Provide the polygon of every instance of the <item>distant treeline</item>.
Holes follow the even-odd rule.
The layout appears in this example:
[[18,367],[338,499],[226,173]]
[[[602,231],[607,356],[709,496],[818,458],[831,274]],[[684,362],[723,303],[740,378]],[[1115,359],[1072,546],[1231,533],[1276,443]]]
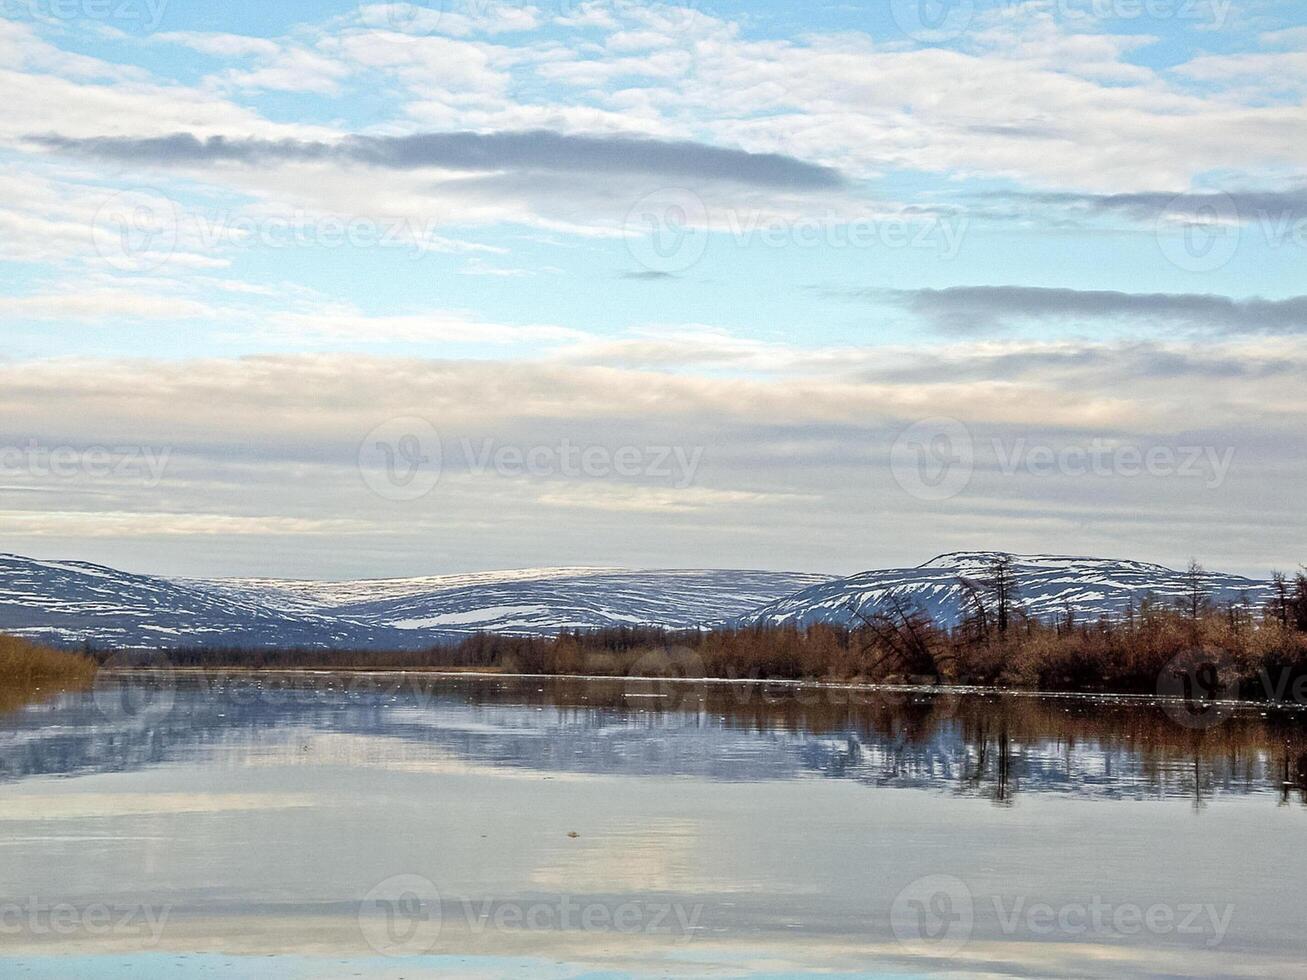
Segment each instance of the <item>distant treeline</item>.
[[174,666],[205,668],[244,667],[264,668],[451,669],[535,674],[968,684],[1049,690],[1156,693],[1163,678],[1198,683],[1205,691],[1263,699],[1300,699],[1307,690],[1307,577],[1277,578],[1275,599],[1260,610],[1238,602],[1217,607],[1203,591],[1204,572],[1192,565],[1189,595],[1169,606],[1146,601],[1117,618],[1080,621],[1072,610],[1054,620],[1030,618],[1020,610],[1020,586],[1007,559],[998,559],[987,578],[964,581],[970,612],[956,629],[943,629],[908,601],[891,598],[872,616],[853,613],[854,626],[764,626],[696,632],[627,628],[563,634],[547,639],[478,634],[456,645],[419,651],[180,649],[166,655]]

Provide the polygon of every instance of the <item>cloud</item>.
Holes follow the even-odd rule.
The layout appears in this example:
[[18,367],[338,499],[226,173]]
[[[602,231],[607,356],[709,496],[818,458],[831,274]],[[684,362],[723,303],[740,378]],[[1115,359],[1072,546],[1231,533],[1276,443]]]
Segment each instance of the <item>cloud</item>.
[[1126,293],[1118,291],[1016,286],[967,286],[942,289],[892,290],[884,293],[951,333],[967,333],[1004,325],[1014,320],[1045,319],[1145,319],[1218,332],[1256,334],[1295,334],[1307,332],[1307,295],[1271,300],[1255,297],[1241,300],[1213,294]]
[[[53,479],[34,472],[5,472],[4,483],[40,491],[9,495],[3,519],[17,550],[55,552],[152,570],[251,570],[333,576],[567,563],[694,564],[711,552],[714,564],[761,568],[773,563],[818,568],[879,549],[905,557],[980,542],[1028,550],[1070,547],[1174,560],[1192,552],[1242,568],[1284,558],[1284,543],[1302,536],[1293,493],[1303,480],[1306,346],[1302,338],[1259,338],[1203,345],[977,342],[839,351],[825,370],[757,376],[672,374],[589,363],[448,361],[335,354],[194,360],[58,359],[0,364],[0,446],[149,447],[171,454],[162,484],[153,489]],[[996,469],[993,446],[1083,447],[1098,439],[1124,446],[1203,446],[1236,451],[1228,483],[1066,475],[1008,476]],[[465,437],[473,446],[546,447],[679,447],[702,456],[691,486],[669,477],[587,479],[472,471],[459,450]],[[888,468],[889,446],[913,422],[940,416],[963,420],[976,441],[978,464],[973,487],[946,508],[929,507],[903,493]],[[401,506],[373,494],[359,476],[359,449],[378,427],[417,416],[431,421],[445,445],[443,474],[430,497]],[[220,556],[194,544],[215,534],[234,535]],[[1212,552],[1212,527],[1235,528],[1221,554]],[[86,498],[85,489],[112,491],[103,502]],[[584,525],[559,518],[584,510]]]
[[137,289],[88,289],[83,282],[79,288],[70,283],[62,283],[62,291],[13,296],[0,295],[0,315],[15,321],[32,320],[58,320],[101,321],[119,318],[188,321],[211,318],[217,311],[207,303],[179,297],[153,295]]
[[718,181],[803,191],[838,189],[845,181],[838,171],[780,154],[747,152],[686,141],[669,141],[611,135],[581,136],[540,130],[492,133],[458,132],[417,134],[406,136],[353,136],[334,142],[296,140],[232,139],[216,135],[202,139],[188,132],[159,137],[73,137],[34,134],[29,140],[47,149],[126,163],[191,166],[224,163],[264,166],[281,162],[340,162],[401,171],[429,168],[480,172],[509,171],[566,174],[642,174],[666,178]]
[[219,58],[232,58],[258,56],[271,57],[279,53],[281,47],[270,39],[226,33],[198,32],[176,32],[163,32],[152,35],[151,39],[156,42],[178,44],[203,54]]
[[1248,221],[1266,216],[1307,215],[1307,186],[1285,189],[1235,189],[1228,191],[1197,191],[1180,193],[1160,191],[1150,191],[1110,194],[1090,194],[1051,192],[1016,195],[997,195],[1049,205],[1081,208],[1100,213],[1121,213],[1135,220],[1152,221],[1164,216],[1181,217],[1212,217]]

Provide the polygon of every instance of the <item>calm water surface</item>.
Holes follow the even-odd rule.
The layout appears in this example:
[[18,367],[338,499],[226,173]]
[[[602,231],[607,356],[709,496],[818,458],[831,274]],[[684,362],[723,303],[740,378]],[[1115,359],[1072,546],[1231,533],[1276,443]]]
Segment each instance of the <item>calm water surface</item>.
[[108,677],[93,691],[0,717],[0,976],[79,976],[715,976],[841,973],[869,976],[1293,976],[1307,971],[1307,731],[1300,719],[1247,708],[1206,717],[1140,702],[654,682],[396,675],[164,675]]

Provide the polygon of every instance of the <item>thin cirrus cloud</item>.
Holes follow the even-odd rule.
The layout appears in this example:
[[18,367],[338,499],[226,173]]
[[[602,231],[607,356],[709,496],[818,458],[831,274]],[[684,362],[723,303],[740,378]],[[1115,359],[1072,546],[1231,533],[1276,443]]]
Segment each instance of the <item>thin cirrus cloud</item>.
[[1022,320],[1056,318],[1079,319],[1109,319],[1144,318],[1180,326],[1231,334],[1299,334],[1307,332],[1307,295],[1274,300],[1257,297],[1239,299],[1213,294],[1131,293],[1117,291],[1015,286],[970,286],[935,289],[877,291],[877,295],[885,296],[931,321],[938,329],[955,334],[971,333]]
[[540,130],[489,133],[461,132],[422,133],[404,136],[350,136],[338,141],[239,139],[215,136],[203,139],[186,132],[157,137],[74,137],[35,134],[28,141],[47,149],[118,162],[168,166],[192,166],[226,163],[266,166],[274,163],[337,162],[391,170],[438,168],[465,171],[503,171],[581,174],[640,175],[727,182],[797,191],[817,191],[841,188],[846,180],[838,170],[781,154],[748,152],[688,141],[668,141],[617,135],[571,135]]

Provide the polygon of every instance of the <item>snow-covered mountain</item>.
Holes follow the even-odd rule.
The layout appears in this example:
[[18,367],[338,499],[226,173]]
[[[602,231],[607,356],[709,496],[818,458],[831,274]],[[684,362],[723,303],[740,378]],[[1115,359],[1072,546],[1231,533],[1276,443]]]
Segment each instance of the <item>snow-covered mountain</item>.
[[802,573],[697,570],[643,571],[585,568],[563,568],[332,583],[254,579],[194,580],[135,575],[83,562],[44,561],[0,554],[0,631],[68,645],[90,641],[103,646],[169,647],[183,645],[298,646],[349,648],[420,648],[481,632],[544,636],[561,630],[643,625],[683,629],[730,619],[829,577]]
[[[896,595],[948,627],[960,621],[968,607],[963,579],[984,580],[996,555],[991,552],[947,554],[916,568],[871,571],[840,579],[801,573],[722,570],[633,571],[608,568],[555,568],[384,580],[321,582],[256,579],[190,580],[137,575],[83,562],[45,561],[0,554],[0,631],[57,643],[160,648],[203,645],[413,649],[448,642],[479,632],[545,636],[562,630],[644,625],[683,629],[727,623],[766,624],[856,623],[855,609],[868,616]],[[1150,596],[1161,603],[1176,603],[1186,592],[1184,573],[1148,563],[1048,556],[1012,556],[1020,603],[1031,616],[1052,617],[1071,607],[1081,619],[1120,614]],[[1218,601],[1264,602],[1269,596],[1269,583],[1209,572],[1205,589]]]
[[273,608],[253,595],[222,594],[196,584],[128,573],[90,563],[66,561],[44,561],[0,553],[0,631],[68,646],[89,641],[102,646],[171,647],[181,645],[226,644],[244,646],[304,645],[365,646],[383,642],[386,638],[368,627],[323,615],[292,613]]
[[[972,609],[963,579],[984,583],[998,555],[992,552],[965,552],[942,555],[918,567],[870,571],[816,585],[773,602],[739,619],[742,624],[763,625],[830,623],[848,625],[884,609],[895,596],[943,626],[956,626]],[[1176,605],[1188,593],[1186,574],[1163,566],[1132,561],[1039,555],[1012,555],[1019,604],[1031,617],[1048,618],[1064,615],[1069,606],[1081,620],[1120,616],[1149,597],[1161,605]],[[1205,573],[1204,590],[1218,603],[1246,601],[1257,607],[1270,598],[1269,582],[1220,573]]]

